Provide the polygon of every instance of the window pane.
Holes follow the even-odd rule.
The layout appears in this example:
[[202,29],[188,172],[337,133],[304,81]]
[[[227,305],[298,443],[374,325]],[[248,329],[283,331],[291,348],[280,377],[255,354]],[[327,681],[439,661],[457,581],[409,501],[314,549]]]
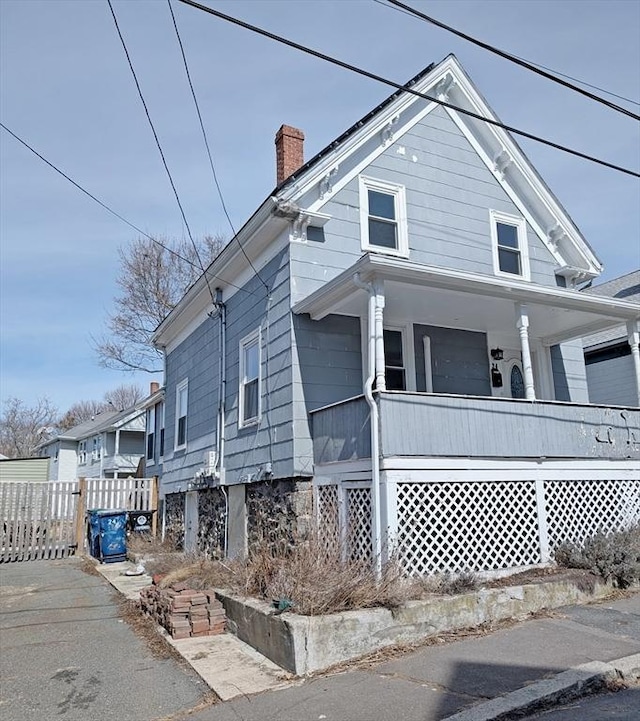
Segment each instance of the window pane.
[[147,438],[147,459],[153,459],[154,455],[154,434],[150,433]]
[[513,251],[501,248],[498,249],[499,263],[499,267],[502,272],[511,273],[517,275],[521,275],[520,260],[520,255],[519,251]]
[[391,368],[387,367],[385,370],[386,382],[386,386],[388,390],[406,390],[405,381],[405,371],[401,368]]
[[515,226],[497,222],[497,233],[498,245],[500,246],[518,249],[518,242],[517,227]]
[[244,376],[246,380],[252,380],[257,378],[259,374],[259,348],[257,340],[244,347]]
[[510,382],[511,396],[514,398],[524,399],[526,397],[524,381],[522,373],[517,365],[513,365],[511,372]]
[[369,215],[391,220],[395,220],[395,197],[392,195],[372,190],[368,190]]
[[186,415],[179,418],[178,422],[177,445],[180,446],[185,445],[186,441]]
[[258,381],[257,379],[245,384],[244,389],[244,398],[243,421],[246,421],[257,418],[258,414]]
[[396,224],[391,222],[376,220],[369,218],[369,244],[381,247],[390,248],[397,248]]
[[402,332],[394,330],[384,330],[383,336],[384,340],[385,364],[388,366],[393,366],[402,368],[404,366],[403,359],[402,336]]
[[187,388],[183,388],[178,391],[178,397],[177,410],[179,416],[186,416],[187,412]]
[[160,431],[160,444],[159,453],[160,457],[163,457],[164,453],[164,448],[165,430],[163,427]]

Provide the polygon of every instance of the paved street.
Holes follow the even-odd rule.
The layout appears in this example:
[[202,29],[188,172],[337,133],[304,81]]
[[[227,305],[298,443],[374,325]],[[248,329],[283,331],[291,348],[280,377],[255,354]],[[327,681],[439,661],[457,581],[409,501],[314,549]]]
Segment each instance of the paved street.
[[[119,617],[114,591],[102,578],[82,573],[80,560],[69,560],[0,565],[0,671],[1,675],[0,712],[3,721],[47,721],[58,718],[70,721],[312,721],[441,721],[461,710],[524,687],[589,661],[608,661],[640,653],[640,593],[619,600],[561,609],[550,617],[530,620],[484,635],[464,637],[344,671],[308,679],[286,689],[248,696],[198,709],[208,689],[190,670],[172,660],[155,658],[141,639]],[[582,699],[568,707],[537,716],[535,721],[637,721],[640,715],[638,690]]]
[[197,705],[208,690],[198,677],[172,660],[155,658],[147,647],[119,617],[115,593],[102,578],[86,574],[80,570],[81,561],[69,559],[61,561],[41,561],[0,565],[0,717],[5,721],[48,721],[58,718],[68,721],[150,721],[188,710]]

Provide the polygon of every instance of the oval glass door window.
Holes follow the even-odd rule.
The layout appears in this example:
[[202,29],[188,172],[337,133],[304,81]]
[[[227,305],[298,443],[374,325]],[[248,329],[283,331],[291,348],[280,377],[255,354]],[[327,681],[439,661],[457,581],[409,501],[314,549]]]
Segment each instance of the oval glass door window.
[[525,386],[523,376],[519,366],[514,364],[511,370],[510,379],[511,397],[514,398],[525,399]]

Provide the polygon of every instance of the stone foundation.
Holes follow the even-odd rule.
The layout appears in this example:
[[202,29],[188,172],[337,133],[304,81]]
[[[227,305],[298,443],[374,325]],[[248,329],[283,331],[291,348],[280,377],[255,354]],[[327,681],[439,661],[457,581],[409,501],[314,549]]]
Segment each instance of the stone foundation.
[[218,488],[208,488],[198,491],[198,515],[199,523],[197,541],[197,548],[198,552],[209,558],[223,558],[226,554],[225,523],[226,503],[223,491]]
[[270,543],[283,542],[291,544],[307,539],[312,525],[313,501],[311,481],[292,479],[285,480],[266,481],[246,485],[247,534],[249,552],[257,545],[265,542]]
[[184,548],[185,519],[185,493],[174,493],[172,494],[167,494],[164,499],[165,509],[165,519],[164,538],[176,548]]

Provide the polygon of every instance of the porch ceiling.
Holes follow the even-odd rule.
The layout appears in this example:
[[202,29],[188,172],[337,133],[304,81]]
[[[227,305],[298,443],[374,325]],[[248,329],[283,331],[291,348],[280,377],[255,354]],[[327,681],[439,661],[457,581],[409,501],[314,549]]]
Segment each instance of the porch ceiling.
[[629,301],[585,295],[574,290],[537,286],[521,281],[468,273],[418,264],[401,259],[366,254],[350,268],[294,306],[294,313],[310,313],[312,319],[320,319],[332,313],[365,317],[367,312],[367,295],[354,284],[354,274],[358,273],[363,282],[384,281],[385,307],[385,323],[411,322],[497,333],[515,332],[515,303],[527,305],[530,320],[529,335],[548,346],[636,320],[640,317],[640,305]]

